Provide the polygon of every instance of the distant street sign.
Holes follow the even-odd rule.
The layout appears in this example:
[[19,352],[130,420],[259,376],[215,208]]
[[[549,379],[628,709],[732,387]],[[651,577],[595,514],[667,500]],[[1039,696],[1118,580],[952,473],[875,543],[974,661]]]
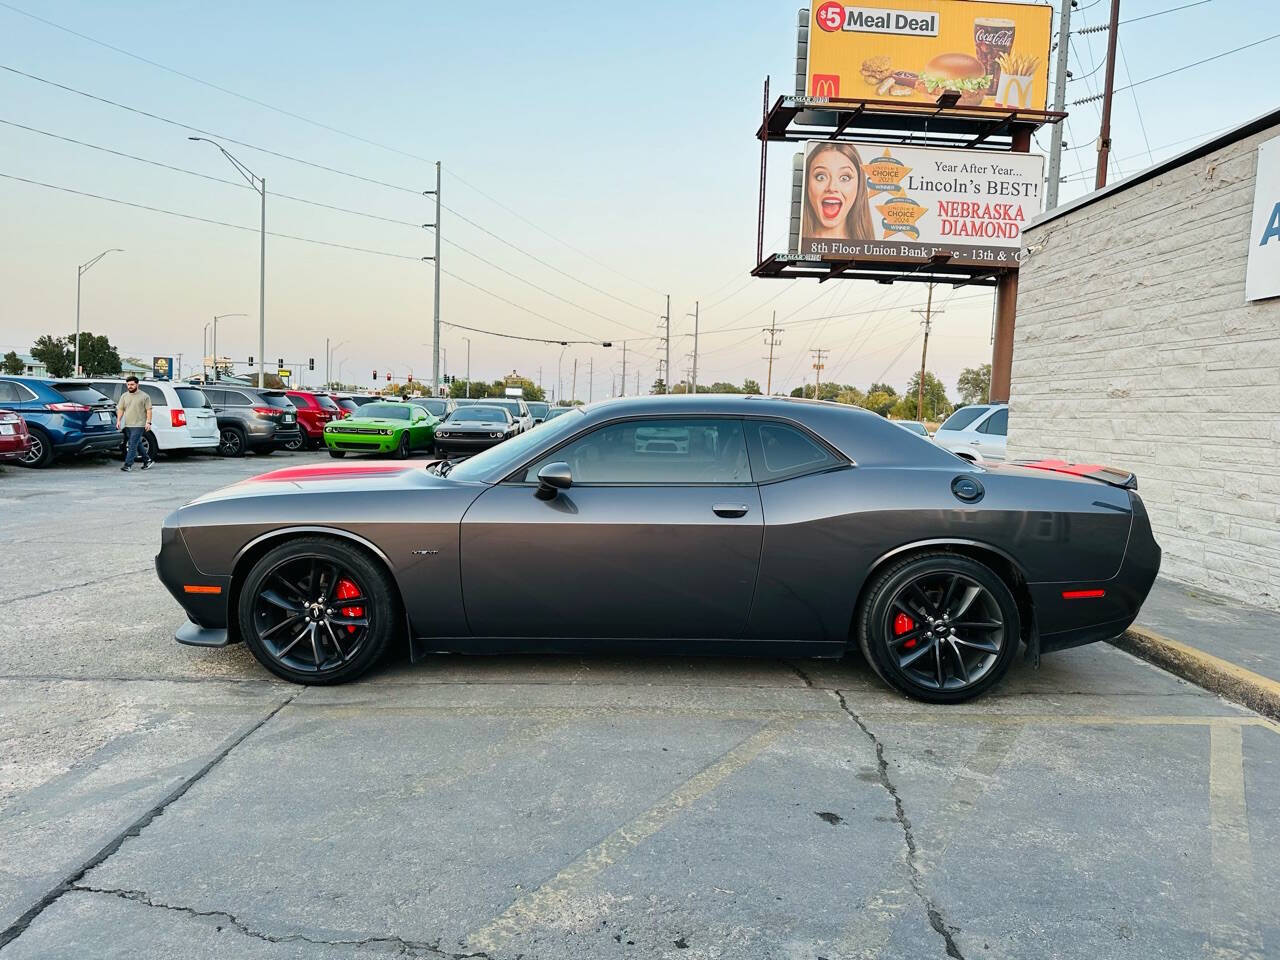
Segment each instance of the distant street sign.
[[281,368],[277,372],[278,377],[283,380],[288,380],[291,376],[291,370],[282,368]]

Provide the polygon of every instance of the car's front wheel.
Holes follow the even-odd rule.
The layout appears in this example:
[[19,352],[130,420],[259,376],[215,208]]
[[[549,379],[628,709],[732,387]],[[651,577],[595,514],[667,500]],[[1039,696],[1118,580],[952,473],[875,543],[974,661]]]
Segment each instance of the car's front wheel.
[[287,542],[270,550],[253,565],[243,583],[237,604],[240,633],[256,658],[271,672],[295,683],[318,685],[342,683],[360,676],[382,656],[396,627],[398,604],[387,574],[359,548],[324,537],[307,537]]
[[861,651],[878,675],[890,685],[913,698],[936,703],[957,703],[979,695],[997,683],[1012,664],[1021,633],[1017,602],[1003,580],[990,568],[964,555],[937,552],[915,556],[891,565],[877,575],[868,590],[858,618],[857,631]]
[[410,455],[410,440],[408,431],[403,431],[395,452],[396,459],[407,459]]

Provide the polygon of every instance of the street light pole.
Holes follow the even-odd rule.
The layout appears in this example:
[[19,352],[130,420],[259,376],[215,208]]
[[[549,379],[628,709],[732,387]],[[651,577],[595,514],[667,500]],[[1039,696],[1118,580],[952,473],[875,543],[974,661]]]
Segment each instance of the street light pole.
[[219,315],[214,316],[212,321],[213,333],[212,341],[213,351],[214,381],[219,380],[219,368],[217,352],[217,322],[221,319],[233,317],[247,317],[247,314],[239,313]]
[[466,360],[466,398],[470,398],[470,389],[471,373],[470,364],[471,338],[467,337],[463,337],[467,345]]
[[433,318],[433,361],[432,390],[434,396],[440,396],[441,356],[440,335],[441,253],[441,164],[438,160],[435,164],[436,172],[436,183],[434,191],[424,191],[424,195],[435,197],[435,223],[423,225],[434,230],[434,256],[422,258],[434,262]]
[[76,308],[76,321],[75,354],[73,375],[79,376],[80,370],[80,316],[81,294],[81,279],[84,273],[110,252],[123,252],[122,248],[112,248],[104,251],[86,263],[78,266]]
[[260,255],[260,313],[258,367],[258,389],[264,388],[265,366],[265,253],[266,221],[266,201],[267,193],[264,178],[254,174],[217,142],[203,137],[187,137],[192,141],[210,143],[218,149],[246,180],[252,188],[260,194],[261,200]]
[[208,366],[205,359],[209,357],[208,340],[208,336],[210,328],[210,323],[206,323],[203,328],[202,343],[203,350],[202,357],[202,380],[207,383],[208,377]]
[[350,341],[343,341],[329,348],[329,338],[326,338],[326,389],[331,380],[330,376],[331,372],[333,354],[344,345]]

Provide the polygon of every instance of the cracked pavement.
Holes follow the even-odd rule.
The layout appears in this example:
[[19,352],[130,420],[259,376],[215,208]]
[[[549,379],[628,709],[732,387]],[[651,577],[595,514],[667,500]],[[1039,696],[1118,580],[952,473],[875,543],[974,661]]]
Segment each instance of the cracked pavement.
[[1046,657],[1039,672],[1020,663],[990,697],[955,708],[925,706],[889,694],[855,655],[840,661],[595,657],[433,658],[414,667],[398,657],[358,685],[300,690],[270,679],[242,649],[189,650],[170,640],[182,614],[149,571],[162,515],[199,492],[313,454],[237,461],[193,459],[122,477],[113,463],[80,463],[37,474],[0,467],[0,571],[11,590],[0,598],[0,958],[192,958],[724,958],[867,960],[873,958],[1280,957],[1280,728],[1102,644]]

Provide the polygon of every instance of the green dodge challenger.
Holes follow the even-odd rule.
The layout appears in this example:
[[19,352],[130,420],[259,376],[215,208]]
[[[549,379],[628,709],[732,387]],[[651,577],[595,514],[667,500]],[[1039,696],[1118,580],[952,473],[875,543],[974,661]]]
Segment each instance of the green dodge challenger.
[[409,457],[413,450],[433,451],[435,429],[440,420],[423,407],[413,403],[395,401],[367,403],[349,418],[328,423],[324,431],[324,440],[331,457],[342,458],[349,452],[360,453],[392,453],[402,459]]

